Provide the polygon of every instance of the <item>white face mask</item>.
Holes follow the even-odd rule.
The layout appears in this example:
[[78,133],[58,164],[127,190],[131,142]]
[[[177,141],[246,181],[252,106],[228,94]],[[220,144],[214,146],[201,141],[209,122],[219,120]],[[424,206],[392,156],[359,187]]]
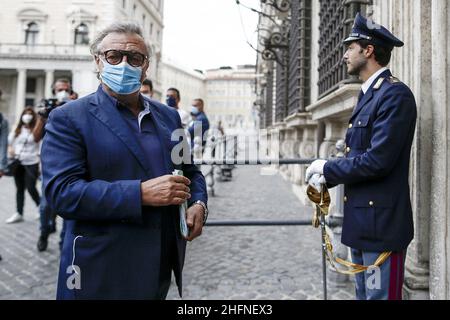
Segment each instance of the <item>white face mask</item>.
[[70,96],[68,92],[66,91],[60,91],[56,93],[56,99],[60,102],[64,102],[68,101]]
[[26,114],[22,116],[22,121],[24,124],[28,124],[31,123],[32,119],[33,121],[33,115],[29,114]]

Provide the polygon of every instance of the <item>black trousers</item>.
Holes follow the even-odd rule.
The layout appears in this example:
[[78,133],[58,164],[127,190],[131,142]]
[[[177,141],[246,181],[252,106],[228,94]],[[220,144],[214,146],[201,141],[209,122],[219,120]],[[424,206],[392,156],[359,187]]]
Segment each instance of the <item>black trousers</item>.
[[155,298],[158,300],[165,300],[169,291],[171,282],[171,275],[175,265],[177,258],[176,236],[175,232],[178,232],[175,228],[174,218],[174,213],[167,208],[162,215],[161,245],[161,259],[160,270],[159,285],[158,296]]
[[40,196],[37,190],[36,185],[37,180],[39,175],[39,168],[38,163],[34,165],[19,165],[14,175],[14,179],[17,191],[16,196],[17,212],[21,215],[23,215],[24,204],[25,198],[25,188],[29,193],[36,205],[39,206],[40,202]]

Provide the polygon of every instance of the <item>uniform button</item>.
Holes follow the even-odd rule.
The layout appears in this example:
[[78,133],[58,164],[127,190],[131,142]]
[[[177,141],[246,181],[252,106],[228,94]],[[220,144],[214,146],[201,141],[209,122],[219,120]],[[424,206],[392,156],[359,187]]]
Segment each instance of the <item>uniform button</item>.
[[349,127],[347,128],[352,129],[353,125],[354,124],[349,124]]
[[358,125],[361,126],[362,122],[360,121],[359,120]]
[[369,206],[373,207],[374,206],[374,202],[372,201],[370,201],[369,204]]
[[347,147],[346,150],[347,153],[350,153],[351,152],[351,148],[349,147]]
[[344,196],[344,202],[347,202],[348,200],[347,196]]

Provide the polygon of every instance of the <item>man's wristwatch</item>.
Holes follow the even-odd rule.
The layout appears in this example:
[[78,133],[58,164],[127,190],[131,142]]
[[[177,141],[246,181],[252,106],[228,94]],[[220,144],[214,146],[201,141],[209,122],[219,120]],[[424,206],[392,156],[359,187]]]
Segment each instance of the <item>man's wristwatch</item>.
[[209,211],[206,204],[202,201],[200,200],[198,200],[194,202],[191,206],[195,205],[196,204],[197,204],[203,207],[204,211],[203,220],[203,225],[205,225],[207,220]]

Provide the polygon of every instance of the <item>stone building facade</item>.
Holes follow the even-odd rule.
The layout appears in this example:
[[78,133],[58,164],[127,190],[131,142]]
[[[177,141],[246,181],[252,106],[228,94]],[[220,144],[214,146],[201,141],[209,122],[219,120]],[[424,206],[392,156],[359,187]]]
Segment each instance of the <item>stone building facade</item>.
[[255,65],[243,65],[235,68],[225,67],[206,71],[206,102],[208,106],[208,116],[212,124],[216,125],[221,122],[226,134],[231,135],[244,134],[242,133],[254,134],[257,127],[257,116],[254,111],[255,91]]
[[128,21],[140,24],[152,51],[148,77],[154,80],[156,97],[161,97],[160,66],[162,42],[164,0],[158,0],[44,0],[3,0],[2,5],[8,9],[0,11],[0,88],[3,92],[3,101],[0,101],[0,110],[13,124],[26,105],[35,105],[43,98],[51,98],[51,85],[57,77],[66,77],[72,80],[74,90],[83,96],[96,90],[98,83],[92,58],[89,52],[89,43],[98,32],[111,23]]
[[[418,120],[411,161],[410,181],[415,223],[415,239],[408,251],[404,291],[408,299],[450,299],[450,243],[449,168],[450,96],[450,50],[448,46],[450,39],[450,3],[445,0],[368,0],[267,0],[262,2],[259,26],[257,71],[258,75],[256,104],[259,110],[260,126],[273,134],[275,144],[279,138],[281,158],[328,158],[337,154],[335,144],[345,137],[349,119],[356,103],[361,84],[359,80],[348,75],[342,60],[345,49],[342,41],[350,32],[356,12],[360,12],[386,27],[405,42],[405,47],[394,50],[390,67],[394,75],[409,86],[415,94],[418,106]],[[301,200],[307,202],[304,198],[304,166],[282,166],[278,169],[290,181]]]
[[[195,70],[191,70],[177,63],[163,59],[162,70],[162,81],[164,93],[169,87],[174,87],[180,90],[181,98],[181,106],[185,111],[190,112],[191,102],[196,98],[200,98],[204,100],[205,104],[205,111],[212,127],[216,128],[220,121],[227,135],[248,134],[253,136],[258,125],[258,117],[254,107],[255,97],[255,65],[242,65],[234,67],[222,67],[205,71]],[[165,104],[165,95],[160,99]]]
[[193,100],[197,98],[205,99],[206,92],[205,79],[206,79],[204,75],[201,71],[191,70],[175,62],[163,58],[161,77],[161,79],[163,94],[161,98],[161,102],[166,103],[166,90],[172,87],[177,88],[180,92],[181,98],[179,106],[187,112],[191,112],[190,107]]

